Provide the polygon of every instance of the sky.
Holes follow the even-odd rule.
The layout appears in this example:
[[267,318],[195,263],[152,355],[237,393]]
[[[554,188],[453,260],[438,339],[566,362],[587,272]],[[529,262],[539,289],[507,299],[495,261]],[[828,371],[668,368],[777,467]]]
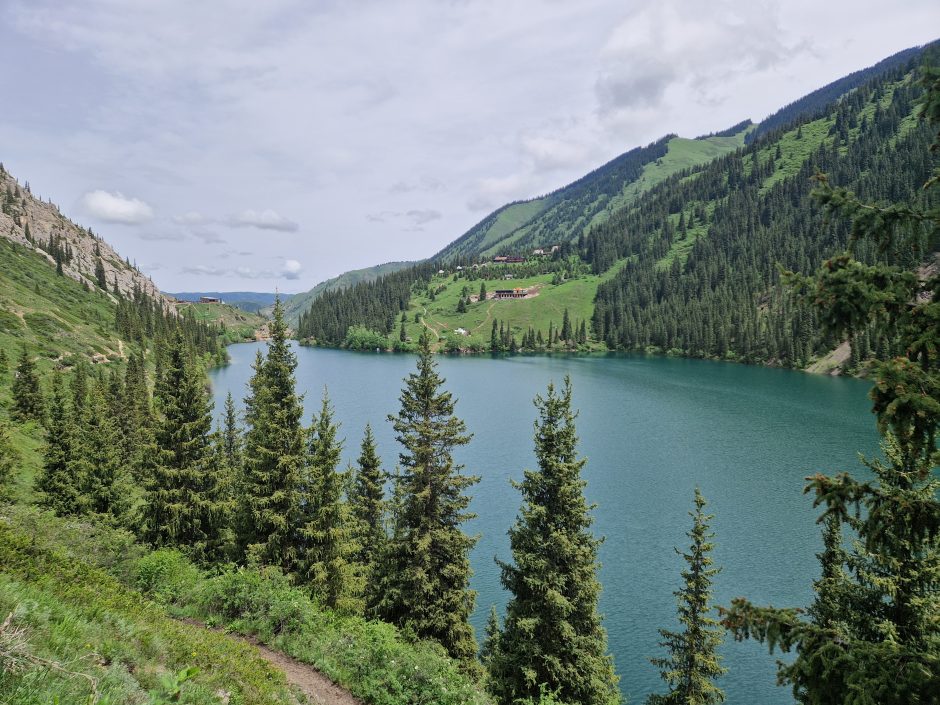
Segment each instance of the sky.
[[726,128],[746,118],[758,120],[816,88],[901,50],[940,38],[940,4],[936,0],[844,1],[558,0],[211,0],[0,0],[0,162],[79,224],[91,226],[167,291],[301,291],[350,269],[431,256],[502,204],[550,192],[633,147],[645,145],[670,132],[690,137]]

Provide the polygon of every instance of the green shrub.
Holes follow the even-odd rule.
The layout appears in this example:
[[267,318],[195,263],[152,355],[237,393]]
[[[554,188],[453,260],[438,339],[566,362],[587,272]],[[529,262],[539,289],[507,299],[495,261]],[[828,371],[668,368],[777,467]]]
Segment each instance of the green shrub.
[[223,620],[233,629],[258,635],[263,641],[270,641],[276,636],[287,631],[300,631],[304,624],[311,623],[316,610],[307,593],[291,585],[290,580],[279,570],[272,568],[245,568],[240,567],[227,570],[218,576],[207,581],[200,593],[200,611],[208,616],[213,621]]
[[179,551],[171,549],[159,549],[140,558],[135,564],[135,585],[141,592],[162,604],[184,605],[192,602],[202,579],[200,571]]
[[352,326],[348,329],[346,337],[343,343],[343,347],[353,350],[386,350],[389,346],[389,341],[387,337],[362,326]]

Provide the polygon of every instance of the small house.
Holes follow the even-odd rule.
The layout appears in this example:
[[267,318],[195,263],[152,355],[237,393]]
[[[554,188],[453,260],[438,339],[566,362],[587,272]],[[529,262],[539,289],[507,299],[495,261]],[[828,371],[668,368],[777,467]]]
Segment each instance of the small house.
[[200,296],[199,303],[204,304],[221,304],[222,300],[218,297],[206,296]]
[[517,299],[525,298],[528,293],[527,289],[518,287],[513,289],[497,290],[494,293],[494,298],[498,300]]

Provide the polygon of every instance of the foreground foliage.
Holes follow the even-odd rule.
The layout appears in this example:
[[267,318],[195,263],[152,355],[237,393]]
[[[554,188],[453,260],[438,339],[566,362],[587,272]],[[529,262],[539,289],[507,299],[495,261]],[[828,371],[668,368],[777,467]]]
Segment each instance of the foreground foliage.
[[[742,599],[735,602],[725,620],[738,638],[752,637],[797,654],[792,663],[780,665],[779,680],[790,683],[799,702],[814,705],[885,705],[936,702],[940,686],[940,487],[935,471],[940,459],[935,445],[940,419],[940,275],[882,264],[865,265],[854,256],[861,243],[873,244],[883,251],[895,248],[911,251],[920,259],[933,252],[940,238],[940,208],[935,200],[940,170],[925,185],[934,199],[925,206],[915,203],[869,204],[820,176],[817,197],[829,212],[850,219],[852,240],[848,251],[827,261],[814,278],[792,278],[834,332],[855,334],[866,328],[897,337],[900,354],[874,365],[873,407],[882,436],[885,459],[864,460],[875,479],[863,482],[847,474],[810,477],[807,488],[823,511],[820,521],[826,524],[822,579],[817,584],[817,601],[807,616],[801,611],[757,607]],[[921,118],[935,126],[940,125],[940,68],[923,69],[926,96],[921,105]],[[859,538],[850,551],[843,551],[839,538],[844,524]],[[931,150],[940,150],[939,135]]]

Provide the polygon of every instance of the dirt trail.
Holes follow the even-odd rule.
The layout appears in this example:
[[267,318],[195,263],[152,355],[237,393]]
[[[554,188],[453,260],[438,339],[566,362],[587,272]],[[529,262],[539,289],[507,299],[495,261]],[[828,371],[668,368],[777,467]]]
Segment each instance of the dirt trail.
[[[260,643],[255,639],[228,632],[227,636],[250,644],[258,650],[259,655],[275,668],[283,673],[288,683],[302,692],[311,703],[318,705],[364,705],[363,702],[313,667],[272,649]],[[185,618],[181,620],[193,626],[204,628],[210,628],[197,620]],[[223,630],[212,628],[217,631]]]
[[350,693],[333,682],[319,671],[310,666],[260,644],[247,640],[255,645],[261,656],[277,669],[283,672],[289,684],[297,688],[313,703],[320,705],[363,705],[361,700],[357,699]]

